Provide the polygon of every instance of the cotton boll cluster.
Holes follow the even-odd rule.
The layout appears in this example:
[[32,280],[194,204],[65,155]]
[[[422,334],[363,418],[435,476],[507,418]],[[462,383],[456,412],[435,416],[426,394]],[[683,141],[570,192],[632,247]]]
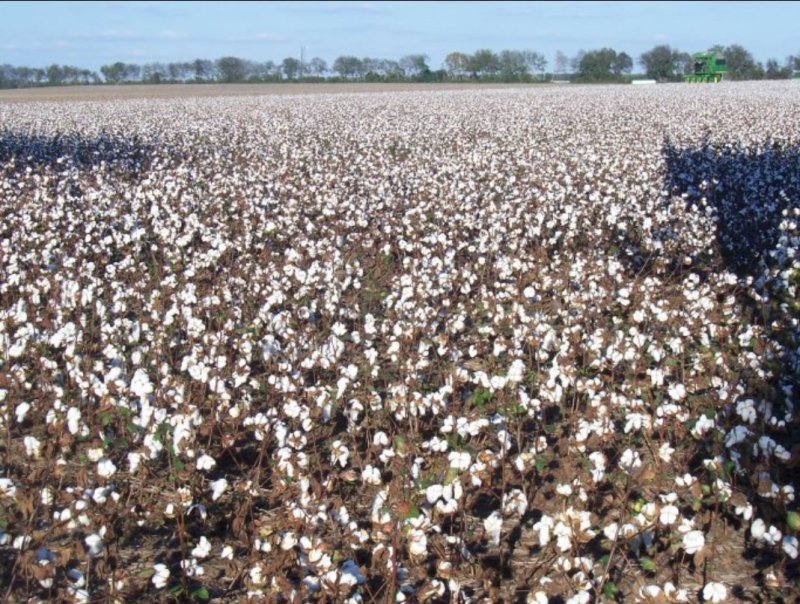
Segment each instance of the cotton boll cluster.
[[[589,601],[615,576],[620,600],[683,601],[687,589],[660,576],[634,577],[627,561],[646,559],[667,570],[711,554],[718,534],[739,531],[779,570],[797,562],[797,538],[786,516],[796,509],[798,317],[799,134],[786,125],[800,113],[800,99],[789,83],[735,84],[716,87],[550,87],[279,97],[211,98],[3,105],[0,139],[0,421],[7,435],[0,477],[0,503],[8,513],[0,540],[20,564],[47,569],[29,585],[92,598],[158,597],[184,583],[228,592],[218,576],[240,577],[242,598],[369,601],[378,582],[391,576],[398,601],[506,599]],[[39,556],[69,542],[107,575],[70,579],[67,557]],[[723,601],[731,590],[711,572],[697,591],[707,601]],[[19,584],[11,599],[44,598]],[[508,593],[486,594],[477,585],[508,585]],[[152,573],[121,573],[134,560]],[[530,555],[549,560],[530,575]],[[121,545],[133,531],[145,546]],[[499,550],[510,569],[497,570]]]

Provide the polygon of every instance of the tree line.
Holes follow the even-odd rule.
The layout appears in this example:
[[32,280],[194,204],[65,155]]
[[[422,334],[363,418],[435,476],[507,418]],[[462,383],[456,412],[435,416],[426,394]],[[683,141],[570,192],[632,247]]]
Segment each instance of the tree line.
[[[329,64],[317,56],[305,62],[289,56],[278,62],[270,61],[261,62],[230,56],[214,60],[198,59],[193,61],[165,63],[155,62],[142,64],[118,62],[102,66],[98,72],[78,67],[54,64],[43,68],[18,67],[0,64],[0,88],[54,85],[151,83],[238,83],[242,82],[325,81],[409,82],[448,81],[529,82],[557,79],[584,82],[620,82],[630,80],[635,61],[629,54],[609,48],[578,52],[573,58],[557,51],[552,71],[547,70],[548,62],[543,54],[529,50],[504,50],[498,53],[486,48],[471,53],[449,52],[440,69],[432,69],[426,54],[409,54],[397,60],[342,55]],[[727,59],[728,77],[733,80],[790,78],[800,68],[800,54],[788,57],[782,64],[777,59],[769,59],[765,65],[756,61],[744,47],[735,44],[728,46],[716,45],[709,50],[723,53]],[[661,81],[679,80],[693,68],[690,54],[666,45],[659,45],[640,55],[638,61],[646,76]]]

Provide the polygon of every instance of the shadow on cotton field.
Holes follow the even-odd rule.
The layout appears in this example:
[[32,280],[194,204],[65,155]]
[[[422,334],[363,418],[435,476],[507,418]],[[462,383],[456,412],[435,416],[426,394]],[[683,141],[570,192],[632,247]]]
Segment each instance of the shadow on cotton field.
[[[798,528],[798,515],[788,509],[800,485],[800,427],[796,412],[800,387],[800,319],[798,258],[800,207],[800,145],[774,141],[758,146],[745,146],[739,143],[706,143],[695,147],[682,148],[667,142],[663,150],[666,168],[665,184],[672,196],[680,196],[690,210],[704,215],[713,225],[716,242],[692,269],[700,275],[727,270],[738,277],[733,290],[744,331],[738,338],[743,350],[737,357],[738,401],[725,405],[715,416],[716,426],[696,440],[697,451],[689,465],[730,480],[732,490],[727,501],[726,521],[737,527],[740,519],[758,518],[744,534],[743,557],[763,570],[775,564],[778,556],[763,545],[779,543],[783,534],[792,535]],[[798,581],[797,562],[782,567],[785,576],[779,577],[772,571],[754,576],[762,582],[764,601],[783,601],[780,584]],[[703,506],[707,493],[699,490],[696,506]],[[741,586],[733,594],[743,598]],[[681,258],[674,258],[673,266],[679,265]]]
[[[141,174],[149,169],[156,154],[165,155],[163,147],[158,141],[146,140],[137,136],[122,138],[102,132],[95,136],[90,136],[72,132],[52,135],[20,133],[6,130],[0,133],[0,164],[5,164],[7,174],[50,167],[59,172],[65,172],[71,169],[84,170],[103,166],[116,177],[133,177]],[[165,153],[169,157],[179,159],[176,153]]]

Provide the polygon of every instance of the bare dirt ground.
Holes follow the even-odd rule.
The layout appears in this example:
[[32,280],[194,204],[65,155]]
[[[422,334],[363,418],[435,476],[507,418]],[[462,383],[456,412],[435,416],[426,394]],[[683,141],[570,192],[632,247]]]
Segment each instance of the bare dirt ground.
[[107,100],[145,98],[170,98],[314,94],[379,92],[425,90],[438,91],[484,88],[516,88],[534,86],[539,84],[484,84],[464,82],[465,83],[310,83],[288,84],[188,84],[81,86],[50,87],[4,90],[0,90],[0,102]]

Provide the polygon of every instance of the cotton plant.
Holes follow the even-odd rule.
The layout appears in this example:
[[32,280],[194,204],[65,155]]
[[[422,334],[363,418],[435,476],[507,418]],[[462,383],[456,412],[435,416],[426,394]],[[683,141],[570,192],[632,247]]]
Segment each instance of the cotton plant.
[[[173,540],[147,555],[150,577],[115,577],[71,578],[61,559],[42,554],[43,582],[77,600],[175,588],[183,579],[204,586],[217,562],[242,579],[242,597],[366,601],[373,582],[391,572],[398,600],[468,597],[462,561],[493,578],[482,552],[519,530],[556,558],[529,586],[528,601],[586,601],[603,588],[598,570],[617,572],[621,547],[674,566],[710,552],[716,533],[703,514],[714,509],[714,524],[736,518],[750,543],[778,558],[769,580],[797,557],[791,430],[796,421],[797,262],[796,145],[784,126],[798,104],[784,82],[708,89],[709,104],[683,88],[470,91],[168,99],[39,105],[18,102],[3,109],[4,139],[13,151],[0,162],[0,204],[6,229],[0,238],[0,422],[8,434],[9,462],[0,469],[0,503],[9,509],[34,501],[34,525],[54,527],[44,538],[11,516],[0,537],[18,559],[67,541],[98,562],[110,552],[109,525],[172,532]],[[646,578],[617,588],[624,599],[683,601],[687,588]],[[697,595],[707,601],[723,601],[729,588],[711,572]],[[607,570],[585,547],[593,539],[611,547]],[[706,116],[716,124],[709,138],[690,125]],[[509,558],[515,582],[517,551]]]

